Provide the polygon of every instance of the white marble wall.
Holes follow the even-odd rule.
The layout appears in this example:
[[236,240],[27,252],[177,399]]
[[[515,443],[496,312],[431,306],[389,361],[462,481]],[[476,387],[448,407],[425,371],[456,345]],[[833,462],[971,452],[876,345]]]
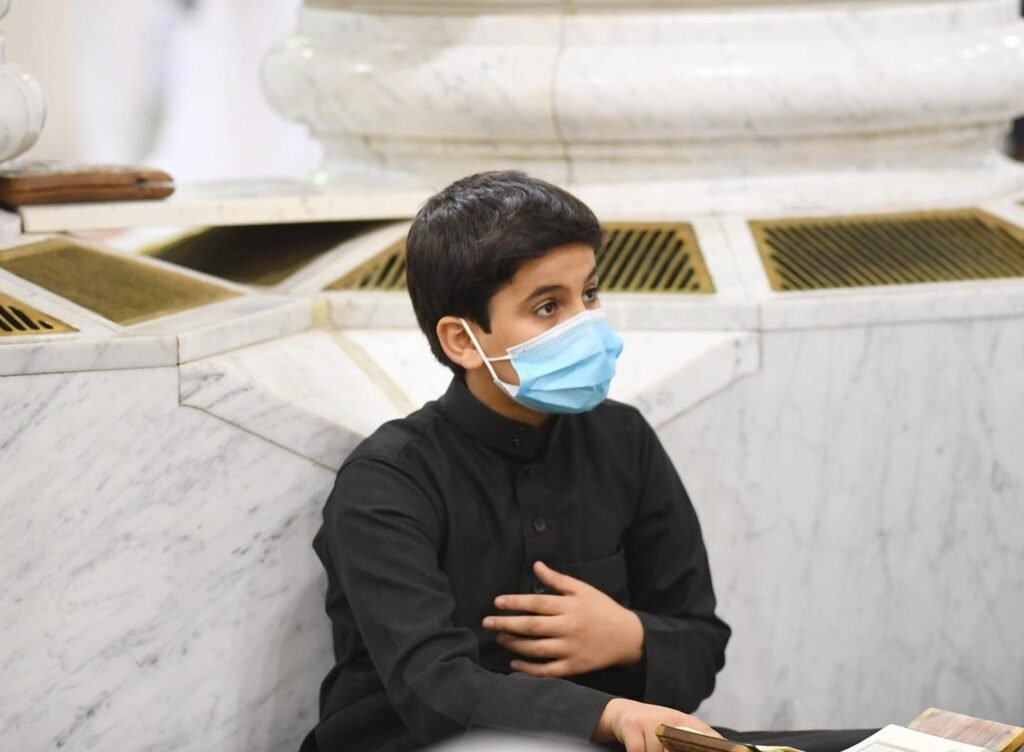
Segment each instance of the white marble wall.
[[[0,645],[0,739],[21,749],[292,751],[316,719],[316,688],[331,663],[329,625],[322,611],[323,574],[309,546],[338,463],[362,435],[442,392],[448,377],[430,354],[403,295],[316,293],[321,285],[395,239],[398,225],[369,233],[268,294],[256,293],[125,329],[2,272],[0,290],[74,325],[79,333],[0,340]],[[770,291],[742,216],[704,216],[693,219],[717,293],[698,299],[608,294],[604,302],[627,344],[613,395],[639,404],[667,445],[702,517],[723,613],[736,630],[717,692],[700,712],[710,721],[738,728],[858,726],[905,722],[930,704],[1013,722],[1024,707],[1024,642],[1017,638],[1024,620],[1024,545],[1019,520],[1024,507],[1024,345],[1024,283],[1021,279],[779,295]],[[166,212],[235,218],[273,201],[263,196],[164,208]],[[1024,226],[1021,196],[1008,196],[983,208]],[[281,211],[303,211],[293,195]]]
[[[0,377],[3,557],[0,563],[6,608],[1,617],[0,735],[28,749],[86,749],[199,750],[292,750],[315,718],[317,685],[330,664],[328,623],[322,612],[323,576],[309,546],[338,461],[365,426],[346,428],[376,398],[382,420],[402,411],[387,395],[419,383],[443,387],[442,371],[423,382],[430,357],[416,332],[384,330],[296,334],[180,366]],[[707,376],[713,346],[688,369],[673,360],[682,334],[626,332],[633,353],[616,388],[659,408],[643,388],[674,382],[686,403],[653,418],[702,516],[723,613],[737,632],[718,689],[701,714],[736,728],[871,725],[905,721],[930,704],[1013,721],[1024,697],[1010,677],[1024,665],[1018,626],[1024,621],[1024,545],[1019,529],[1024,480],[1017,457],[1024,442],[1024,320],[1017,317],[762,332],[759,356],[705,392],[686,398]],[[335,338],[341,335],[387,372],[387,380],[368,378],[365,360]],[[311,435],[338,447],[332,458],[308,440]],[[331,390],[332,372],[345,389]]]
[[696,503],[704,525],[722,612],[736,630],[717,691],[702,711],[714,721],[734,727],[863,727],[908,722],[928,705],[1019,723],[1024,711],[1024,538],[1021,519],[1024,512],[1024,318],[986,319],[764,333],[762,372],[735,384],[662,429],[662,435]]
[[[443,390],[450,376],[432,360],[420,333],[407,330],[330,332],[310,330],[177,365],[106,369],[95,358],[77,371],[46,373],[39,358],[20,359],[22,374],[0,376],[0,506],[4,611],[0,616],[0,736],[23,749],[140,750],[207,750],[219,752],[294,749],[316,719],[316,688],[331,664],[329,626],[322,610],[324,578],[310,546],[336,468],[361,436]],[[748,335],[695,334],[687,347],[662,360],[670,369],[652,374],[648,361],[680,338],[667,332],[627,333],[632,353],[617,388],[645,400],[653,418],[666,420],[757,367],[757,343]],[[81,342],[79,348],[110,352],[110,343]],[[703,372],[698,379],[676,378],[688,367]],[[3,344],[0,356],[16,356],[15,345]]]
[[215,752],[297,749],[301,733],[315,721],[317,678],[330,660],[322,613],[322,582],[310,542],[334,473],[302,457],[178,402],[178,369],[160,368],[0,377],[2,557],[0,561],[0,674],[0,734],[5,750],[190,750]]

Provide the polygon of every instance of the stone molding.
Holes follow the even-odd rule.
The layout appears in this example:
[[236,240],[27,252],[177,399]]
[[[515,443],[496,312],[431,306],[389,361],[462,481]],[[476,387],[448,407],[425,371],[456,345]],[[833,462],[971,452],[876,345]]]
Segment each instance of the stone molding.
[[568,2],[356,2],[305,0],[295,32],[269,52],[263,71],[266,93],[279,112],[306,125],[326,149],[325,179],[358,176],[435,182],[487,166],[520,167],[567,183],[712,178],[723,169],[730,175],[886,167],[910,169],[930,165],[981,166],[992,159],[1011,118],[1023,110],[1018,93],[1024,89],[1024,26],[1013,0],[745,4]]

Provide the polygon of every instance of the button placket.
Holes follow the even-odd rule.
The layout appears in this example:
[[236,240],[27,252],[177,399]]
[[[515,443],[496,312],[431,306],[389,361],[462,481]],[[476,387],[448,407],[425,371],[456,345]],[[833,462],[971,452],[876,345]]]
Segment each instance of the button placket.
[[516,429],[512,438],[512,446],[517,449],[521,448],[524,442],[524,438],[528,430],[526,426],[518,426]]
[[544,515],[545,507],[544,493],[535,467],[524,467],[519,470],[517,488],[524,540],[524,567],[523,576],[524,592],[532,592],[538,594],[547,594],[551,592],[536,576],[533,571],[533,563],[538,560],[547,562],[550,558],[549,551],[551,541],[544,534],[549,528],[549,524]]

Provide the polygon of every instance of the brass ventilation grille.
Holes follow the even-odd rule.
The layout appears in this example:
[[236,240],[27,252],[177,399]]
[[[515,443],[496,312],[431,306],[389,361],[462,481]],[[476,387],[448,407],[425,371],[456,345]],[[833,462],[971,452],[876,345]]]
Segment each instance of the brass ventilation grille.
[[946,211],[750,222],[772,289],[788,291],[1003,278],[1024,276],[1024,230],[975,208]]
[[0,337],[6,337],[24,335],[42,335],[47,334],[73,332],[77,329],[18,300],[0,293]]
[[242,284],[269,286],[278,284],[317,258],[378,224],[370,222],[319,222],[236,226],[207,228],[147,249],[148,255],[194,270]]
[[325,290],[401,291],[406,289],[405,239],[394,243],[386,249],[325,287]]
[[237,296],[235,291],[117,254],[100,252],[66,239],[52,239],[0,252],[0,268],[53,292],[118,324],[129,325]]
[[[601,289],[606,292],[670,293],[710,294],[714,292],[714,286],[706,267],[691,225],[684,223],[616,223],[606,225],[606,243],[598,261]],[[401,240],[329,285],[326,290],[353,290],[400,291],[406,289],[405,242]]]

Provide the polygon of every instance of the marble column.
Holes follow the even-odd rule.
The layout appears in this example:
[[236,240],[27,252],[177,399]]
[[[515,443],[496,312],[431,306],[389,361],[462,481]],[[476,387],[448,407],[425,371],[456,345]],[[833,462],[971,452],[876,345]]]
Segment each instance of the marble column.
[[[322,179],[404,181],[437,185],[481,168],[517,167],[564,184],[623,186],[651,197],[673,183],[727,186],[753,201],[763,186],[744,188],[752,178],[809,173],[831,176],[837,203],[871,183],[849,178],[882,171],[905,189],[926,196],[934,186],[919,175],[940,166],[958,170],[963,193],[977,189],[981,178],[990,191],[1021,185],[1021,170],[1000,157],[998,149],[1024,89],[1023,27],[1015,0],[848,2],[667,0],[653,4],[602,0],[540,0],[528,3],[464,0],[439,4],[420,0],[304,0],[296,31],[268,54],[263,73],[267,95],[281,114],[305,124],[326,149]],[[797,197],[800,182],[786,179],[772,189]]]
[[[11,159],[25,152],[34,145],[42,131],[46,117],[46,100],[39,84],[23,66],[5,61],[5,41],[0,34],[0,162]],[[10,0],[0,0],[0,20],[6,15],[10,6]]]

